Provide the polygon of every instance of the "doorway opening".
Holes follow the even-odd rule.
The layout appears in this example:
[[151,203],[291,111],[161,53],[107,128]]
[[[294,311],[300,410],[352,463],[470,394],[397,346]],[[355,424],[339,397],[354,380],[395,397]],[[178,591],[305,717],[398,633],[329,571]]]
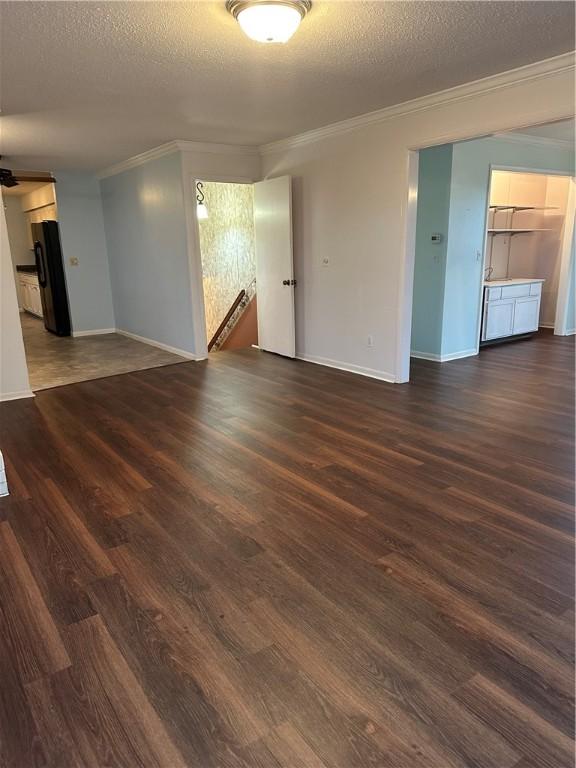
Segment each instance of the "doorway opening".
[[[70,209],[71,192],[64,192],[57,201],[56,180],[49,173],[16,171],[12,176],[16,184],[2,187],[1,199],[4,206],[7,235],[30,388],[33,392],[82,381],[97,379],[138,370],[185,362],[184,357],[121,335],[113,328],[77,331],[74,327],[73,306],[80,307],[84,298],[91,289],[89,256],[83,251],[79,231],[90,230],[92,211],[88,206]],[[62,243],[60,236],[60,213],[64,213],[68,204],[68,219],[63,216]],[[99,285],[101,301],[106,301],[104,286]]]
[[252,184],[208,181],[197,180],[195,184],[200,251],[201,258],[207,347],[209,352],[247,348],[258,345],[258,324],[256,288],[256,251],[254,217],[254,190]]
[[261,350],[292,358],[296,356],[295,291],[297,283],[294,272],[292,219],[292,177],[279,176],[257,182],[200,180],[192,176],[194,196],[193,203],[196,237],[192,260],[194,274],[198,276],[191,284],[193,306],[207,306],[198,319],[198,328],[205,328],[204,338],[199,334],[197,343],[209,347],[208,351],[238,349],[256,345]]
[[[523,130],[425,148],[418,151],[417,192],[413,226],[408,230],[415,243],[410,357],[442,363],[478,355],[481,348],[489,344],[529,339],[540,331],[562,335],[574,334],[574,161],[573,148],[574,120],[570,120]],[[568,138],[559,140],[560,132]]]
[[569,176],[530,171],[492,169],[491,173],[484,267],[484,293],[482,305],[480,347],[513,337],[528,336],[542,328],[553,329],[560,333],[557,320],[560,288],[562,245],[565,230],[571,180]]
[[57,350],[63,338],[71,335],[71,327],[67,288],[60,242],[55,182],[51,175],[37,173],[32,180],[20,176],[16,185],[4,188],[2,193],[23,339],[30,376],[35,383],[41,381],[35,377],[41,369],[49,368],[54,358],[54,344]]

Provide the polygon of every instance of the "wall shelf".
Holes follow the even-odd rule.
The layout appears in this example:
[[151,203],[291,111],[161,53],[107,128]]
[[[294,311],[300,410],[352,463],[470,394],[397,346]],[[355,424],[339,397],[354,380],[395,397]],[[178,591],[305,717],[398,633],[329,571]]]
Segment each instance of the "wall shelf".
[[505,211],[503,210],[512,211],[540,210],[558,210],[558,206],[529,206],[507,205],[490,205],[489,208],[490,210],[499,211]]
[[536,232],[551,231],[546,228],[516,228],[512,229],[508,228],[492,228],[487,230],[488,235],[508,234],[512,235],[517,234],[522,234]]

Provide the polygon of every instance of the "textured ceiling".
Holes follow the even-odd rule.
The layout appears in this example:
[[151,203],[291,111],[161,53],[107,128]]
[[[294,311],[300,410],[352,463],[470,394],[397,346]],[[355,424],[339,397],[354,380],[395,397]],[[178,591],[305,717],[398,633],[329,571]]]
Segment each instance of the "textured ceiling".
[[571,2],[367,2],[314,0],[313,8],[292,40],[284,46],[262,46],[246,38],[222,2],[2,2],[2,125],[4,162],[12,167],[51,169],[70,167],[100,168],[173,139],[181,139],[257,145],[565,52],[574,46],[574,8]]

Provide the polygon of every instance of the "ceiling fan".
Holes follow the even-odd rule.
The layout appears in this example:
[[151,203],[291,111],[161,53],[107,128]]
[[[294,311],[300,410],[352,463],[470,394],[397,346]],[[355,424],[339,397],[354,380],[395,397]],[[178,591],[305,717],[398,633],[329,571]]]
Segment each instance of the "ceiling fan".
[[[14,172],[5,168],[0,168],[0,187],[3,186],[8,188],[16,186],[21,182],[37,182],[54,183],[55,179],[51,175],[47,176],[21,175],[14,175]],[[3,158],[0,154],[0,160]]]

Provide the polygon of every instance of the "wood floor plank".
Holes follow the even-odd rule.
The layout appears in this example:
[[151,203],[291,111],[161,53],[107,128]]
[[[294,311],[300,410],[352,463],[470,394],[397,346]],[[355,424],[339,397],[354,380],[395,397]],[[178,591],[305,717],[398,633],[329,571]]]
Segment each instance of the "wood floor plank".
[[81,704],[78,697],[66,711],[68,726],[74,721],[79,721],[80,709],[85,717],[82,723],[84,742],[98,757],[100,764],[105,763],[111,746],[114,750],[118,764],[126,768],[133,766],[173,766],[177,768],[186,768],[186,763],[177,749],[171,741],[161,720],[140,686],[133,672],[114,643],[100,617],[93,616],[66,628],[66,640],[74,665],[72,669],[76,679],[82,679],[83,700]]
[[23,682],[29,682],[41,676],[52,673],[70,666],[71,662],[53,619],[43,599],[41,592],[9,523],[4,521],[0,525],[0,598],[3,615],[3,630],[8,634],[13,651],[13,661],[18,670]]
[[477,715],[489,723],[511,743],[516,745],[519,752],[527,754],[535,764],[549,768],[564,768],[571,765],[574,757],[574,745],[572,740],[543,720],[516,698],[511,696],[490,681],[480,676],[476,676],[469,682],[454,694],[455,698]]
[[[411,585],[418,594],[424,594],[440,608],[448,607],[447,621],[461,632],[463,642],[480,657],[484,654],[484,661],[494,673],[522,692],[525,698],[530,700],[533,707],[548,713],[562,731],[574,735],[573,683],[570,664],[545,652],[513,631],[500,625],[445,586],[429,579],[426,574],[412,563],[403,560],[401,556],[394,554],[383,558],[382,563],[385,573],[392,578],[398,578]],[[527,676],[526,669],[531,670]]]
[[47,759],[45,750],[50,748],[50,744],[45,744],[36,726],[22,680],[22,676],[15,662],[16,650],[6,629],[7,623],[11,617],[4,611],[2,599],[0,601],[0,764],[5,768],[46,768],[50,764]]
[[9,768],[480,768],[573,768],[574,662],[574,340],[543,332],[531,341],[486,349],[477,357],[441,364],[414,360],[410,385],[398,386],[252,350],[216,353],[206,361],[182,363],[39,392],[34,399],[0,404],[1,443],[14,493],[0,501],[0,764]]
[[17,513],[12,516],[11,523],[21,546],[51,614],[58,624],[71,624],[96,613],[83,586],[83,562],[77,550],[66,541],[51,519],[43,514],[45,508],[41,503],[27,502],[20,505]]

